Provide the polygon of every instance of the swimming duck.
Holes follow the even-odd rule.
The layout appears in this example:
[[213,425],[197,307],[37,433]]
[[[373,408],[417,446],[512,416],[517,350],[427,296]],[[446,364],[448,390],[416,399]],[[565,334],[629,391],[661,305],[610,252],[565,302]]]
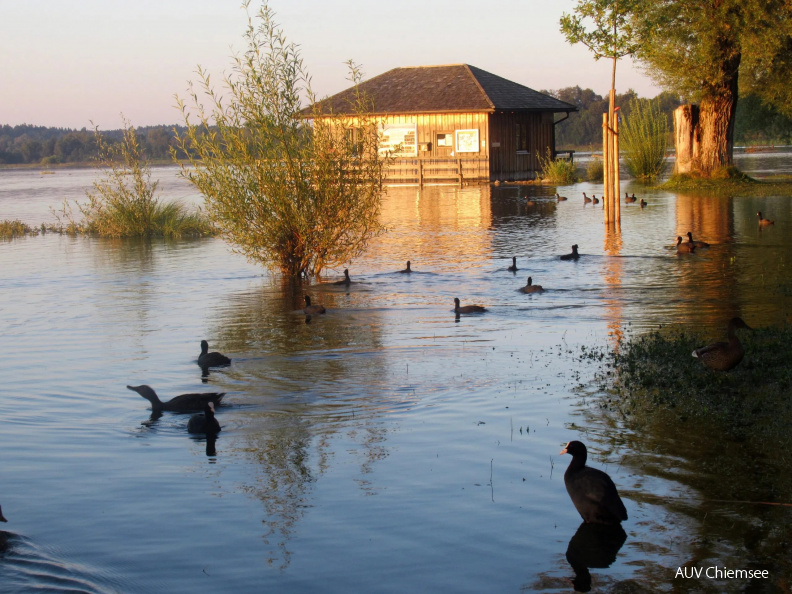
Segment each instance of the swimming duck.
[[348,285],[353,284],[349,275],[348,269],[344,269],[344,279],[335,282],[332,284],[339,285]]
[[529,276],[527,279],[527,285],[518,289],[520,292],[527,293],[534,293],[543,292],[544,288],[540,285],[532,285],[532,277]]
[[455,307],[453,311],[457,314],[480,313],[487,311],[485,307],[477,305],[472,305],[460,306],[460,302],[459,298],[454,298]]
[[761,211],[757,213],[758,217],[760,226],[764,226],[773,225],[775,221],[763,218]]
[[592,202],[592,199],[587,196],[585,192],[583,192],[584,202],[584,203],[588,203]]
[[569,254],[567,254],[560,256],[561,261],[562,260],[576,260],[579,258],[578,249],[578,245],[576,244],[572,246],[572,252]]
[[554,195],[556,195],[557,201],[566,201],[567,199],[567,197],[561,196],[557,193]]
[[694,253],[696,246],[689,241],[689,242],[682,243],[682,237],[678,235],[676,247],[678,253]]
[[162,402],[154,390],[149,385],[131,386],[128,385],[127,388],[138,393],[141,396],[151,402],[152,412],[170,411],[177,412],[186,412],[202,410],[207,401],[218,405],[226,393],[192,393],[179,395],[166,402]]
[[408,260],[406,263],[406,268],[397,272],[401,273],[410,273],[412,272],[411,267],[411,262]]
[[516,257],[513,257],[512,260],[512,265],[507,268],[508,271],[514,272],[518,271],[518,269],[516,263]]
[[204,412],[202,413],[193,415],[188,422],[187,429],[189,433],[198,434],[208,434],[215,435],[221,431],[220,425],[215,416],[214,406],[212,402],[207,402],[204,406]]
[[198,358],[197,362],[202,367],[212,367],[230,365],[231,359],[218,352],[208,352],[209,346],[207,340],[201,340],[201,353]]
[[706,248],[710,246],[710,244],[706,242],[698,240],[693,240],[692,233],[691,231],[687,232],[688,242],[689,243],[693,245],[697,248]]
[[631,196],[630,197],[626,191],[625,194],[625,203],[633,203],[637,201],[637,199],[634,194]]
[[736,330],[741,329],[752,329],[739,317],[735,317],[728,323],[728,342],[717,342],[700,348],[693,351],[692,356],[701,359],[702,362],[713,370],[722,371],[727,371],[732,369],[738,365],[744,356],[744,349],[736,335]]
[[323,314],[327,311],[323,305],[312,305],[310,297],[306,294],[304,298],[305,302],[305,306],[302,311],[308,316],[315,314]]
[[594,195],[592,195],[592,202],[593,204],[597,204],[601,201]]
[[611,478],[604,471],[586,466],[587,456],[587,447],[580,441],[570,441],[559,454],[572,454],[572,460],[564,475],[565,486],[576,509],[586,523],[611,524],[617,524],[628,519],[626,509]]
[[641,199],[640,202],[640,207],[643,208],[647,206],[649,204],[643,199]]

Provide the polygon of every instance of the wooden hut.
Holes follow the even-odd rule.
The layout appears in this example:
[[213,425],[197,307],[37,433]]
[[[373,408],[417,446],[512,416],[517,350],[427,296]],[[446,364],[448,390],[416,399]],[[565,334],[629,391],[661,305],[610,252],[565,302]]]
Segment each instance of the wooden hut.
[[[555,120],[555,114],[576,111],[575,106],[470,65],[469,64],[397,68],[361,83],[358,88],[371,102],[373,115],[378,119],[381,132],[381,150],[391,150],[395,161],[389,172],[389,181],[399,183],[454,182],[534,179],[540,168],[539,156],[555,155],[555,124],[567,117]],[[318,110],[350,127],[354,126],[350,106],[354,103],[355,91],[353,87],[319,102]]]

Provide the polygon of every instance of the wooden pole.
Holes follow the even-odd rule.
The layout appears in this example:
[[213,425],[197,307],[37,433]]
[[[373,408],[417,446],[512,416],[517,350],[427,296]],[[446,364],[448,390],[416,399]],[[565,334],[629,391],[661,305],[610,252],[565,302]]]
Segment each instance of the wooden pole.
[[603,113],[603,170],[603,183],[604,181],[603,197],[604,215],[605,223],[611,223],[610,209],[609,180],[609,153],[608,130],[608,113]]
[[614,111],[612,123],[613,147],[613,171],[614,187],[615,203],[614,222],[618,225],[620,222],[620,184],[619,163],[620,159],[619,146],[619,133],[618,116]]

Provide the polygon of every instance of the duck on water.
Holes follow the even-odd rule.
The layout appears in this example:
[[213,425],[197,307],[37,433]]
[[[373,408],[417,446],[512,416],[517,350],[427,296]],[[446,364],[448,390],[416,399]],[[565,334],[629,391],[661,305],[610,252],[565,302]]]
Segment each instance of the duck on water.
[[127,388],[138,393],[142,397],[150,401],[153,413],[162,411],[181,412],[190,412],[203,410],[207,402],[212,402],[216,407],[220,402],[226,393],[191,393],[179,395],[163,403],[154,390],[149,385],[129,386],[128,384]]
[[201,353],[198,358],[198,365],[205,368],[210,367],[226,366],[231,364],[231,359],[224,355],[218,352],[209,352],[209,346],[207,340],[201,340]]

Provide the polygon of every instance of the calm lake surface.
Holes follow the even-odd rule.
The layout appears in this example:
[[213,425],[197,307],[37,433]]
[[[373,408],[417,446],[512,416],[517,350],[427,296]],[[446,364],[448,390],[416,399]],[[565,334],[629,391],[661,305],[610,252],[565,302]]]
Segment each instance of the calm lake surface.
[[[612,348],[619,337],[677,323],[717,340],[731,317],[738,314],[754,327],[789,322],[792,203],[788,196],[707,198],[648,191],[627,182],[621,188],[647,199],[649,207],[623,206],[621,234],[605,233],[601,208],[583,204],[582,191],[600,196],[603,187],[586,183],[557,189],[570,200],[556,203],[552,186],[390,188],[381,213],[390,230],[348,267],[355,285],[336,287],[341,270],[296,287],[246,261],[221,240],[139,242],[44,235],[0,242],[0,322],[4,347],[0,363],[0,494],[7,544],[0,537],[0,592],[54,591],[119,592],[569,592],[586,574],[567,560],[567,550],[583,552],[595,591],[777,591],[792,579],[788,549],[790,508],[717,503],[712,500],[764,500],[764,480],[724,471],[723,457],[745,455],[756,478],[777,472],[774,460],[758,459],[684,426],[651,433],[635,432],[606,415],[592,381],[599,364],[581,356],[583,347]],[[624,539],[585,530],[566,492],[562,475],[570,459],[557,453],[572,438],[589,446],[589,464],[611,474],[628,508]],[[20,219],[32,225],[55,221],[51,209],[84,197],[96,170],[1,170],[0,219]],[[149,383],[164,399],[190,391],[226,391],[215,455],[185,430],[189,416],[170,413],[152,419],[149,403],[125,387]],[[682,566],[770,570],[768,580],[674,579]],[[737,166],[758,176],[791,170],[792,154],[740,155]],[[173,168],[156,169],[162,197],[200,204],[200,198]],[[204,378],[195,362],[201,338],[234,361]],[[671,245],[689,230],[714,246],[693,256],[679,257]],[[329,309],[308,325],[299,311],[305,292]],[[489,308],[488,313],[454,318],[453,297]],[[517,292],[529,275],[547,291],[534,296]],[[580,245],[580,261],[559,261],[574,242]],[[776,225],[759,231],[756,214],[759,210]],[[416,273],[396,274],[409,259]],[[774,493],[775,501],[792,501],[792,493]],[[506,271],[516,255],[519,273]]]

